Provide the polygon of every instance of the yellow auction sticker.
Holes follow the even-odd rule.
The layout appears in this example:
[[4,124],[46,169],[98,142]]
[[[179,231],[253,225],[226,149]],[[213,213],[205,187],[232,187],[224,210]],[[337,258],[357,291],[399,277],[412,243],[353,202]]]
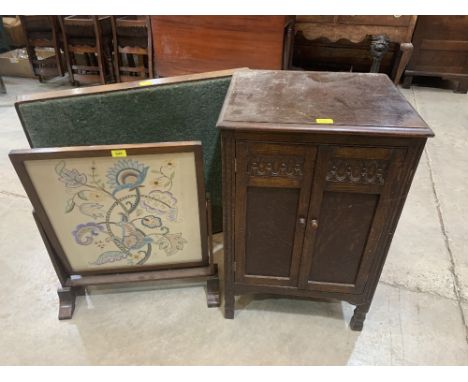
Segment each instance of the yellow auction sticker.
[[126,150],[111,150],[111,153],[112,157],[117,158],[122,157],[126,157],[127,155]]
[[153,81],[151,80],[143,80],[145,81],[140,81],[139,84],[139,86],[145,86],[152,85],[153,83]]
[[317,124],[333,124],[334,122],[334,120],[330,118],[318,118],[315,120]]

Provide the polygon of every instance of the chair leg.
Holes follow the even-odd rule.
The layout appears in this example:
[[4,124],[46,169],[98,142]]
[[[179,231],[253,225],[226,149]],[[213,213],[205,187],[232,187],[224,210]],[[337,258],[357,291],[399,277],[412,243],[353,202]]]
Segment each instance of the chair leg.
[[96,44],[95,43],[96,49],[97,58],[98,62],[99,74],[101,84],[105,84],[106,83],[104,63],[103,56],[104,55],[102,43],[102,37],[100,25],[99,21],[97,16],[92,16],[94,24],[94,28]]
[[108,74],[109,82],[114,83],[115,81],[114,71],[113,67],[112,56],[112,48],[109,44],[105,44],[103,49],[105,62],[106,70]]
[[66,62],[67,69],[69,76],[69,82],[74,86],[76,86],[76,82],[74,79],[72,67],[72,56],[68,46],[68,42],[67,37],[65,30],[65,26],[63,18],[63,16],[58,16],[59,20],[59,24],[61,28],[62,32],[62,37],[64,50],[64,54]]
[[149,78],[155,78],[156,75],[154,71],[153,52],[153,40],[151,24],[151,20],[149,16],[146,16],[147,41],[147,48],[148,66],[148,70]]
[[118,40],[117,33],[116,17],[115,16],[111,16],[111,20],[113,39],[113,53],[114,73],[116,82],[121,82],[120,73],[120,63],[121,57],[120,57]]

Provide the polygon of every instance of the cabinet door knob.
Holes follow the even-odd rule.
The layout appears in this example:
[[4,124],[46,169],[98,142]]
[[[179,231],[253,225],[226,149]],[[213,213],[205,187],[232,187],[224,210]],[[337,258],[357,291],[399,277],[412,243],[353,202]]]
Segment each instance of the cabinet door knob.
[[312,229],[316,230],[318,227],[318,221],[316,219],[312,219],[311,221],[311,225]]
[[299,223],[302,225],[304,225],[306,223],[306,219],[304,217],[300,217],[299,219]]

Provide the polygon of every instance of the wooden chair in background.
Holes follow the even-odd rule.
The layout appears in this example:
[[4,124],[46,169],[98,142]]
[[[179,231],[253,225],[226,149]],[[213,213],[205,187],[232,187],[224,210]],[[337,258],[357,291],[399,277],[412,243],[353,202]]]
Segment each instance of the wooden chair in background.
[[114,75],[112,65],[112,28],[110,16],[75,16],[64,17],[59,15],[59,19],[62,30],[64,46],[64,50],[67,62],[67,67],[71,84],[76,86],[82,83],[99,83],[103,84],[107,83],[114,82]]
[[140,78],[154,78],[152,37],[150,16],[111,16],[112,24],[114,51],[114,69],[117,82],[134,81]]
[[[41,82],[46,78],[60,76],[64,76],[64,68],[61,49],[59,24],[56,16],[51,16],[36,15],[32,16],[20,16],[21,24],[26,37],[26,48],[31,65],[35,74]],[[35,48],[48,48],[53,49],[53,54],[44,50],[39,55]],[[46,57],[40,58],[41,55]]]

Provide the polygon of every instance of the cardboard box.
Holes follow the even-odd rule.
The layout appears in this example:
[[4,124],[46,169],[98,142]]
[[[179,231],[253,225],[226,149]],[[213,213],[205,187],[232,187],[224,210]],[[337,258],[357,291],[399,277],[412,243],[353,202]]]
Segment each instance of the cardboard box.
[[[22,77],[33,78],[37,77],[34,74],[33,69],[29,61],[26,49],[16,49],[11,51],[0,54],[0,75],[5,76]],[[55,55],[54,49],[50,48],[42,48],[40,49],[36,49],[36,52],[38,59],[45,60],[49,59]]]
[[10,41],[10,45],[13,47],[21,47],[26,45],[26,37],[23,30],[19,16],[13,17],[3,17],[3,22],[4,30]]

